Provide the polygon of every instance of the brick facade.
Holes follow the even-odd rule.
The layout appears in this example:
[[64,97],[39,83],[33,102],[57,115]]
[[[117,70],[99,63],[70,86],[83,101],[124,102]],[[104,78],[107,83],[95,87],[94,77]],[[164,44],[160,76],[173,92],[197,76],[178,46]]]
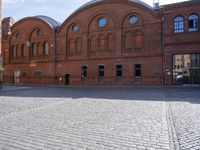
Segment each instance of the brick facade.
[[[60,25],[53,25],[49,23],[41,17],[30,17],[22,19],[11,26],[11,35],[3,39],[3,45],[4,65],[5,69],[4,76],[4,83],[29,84],[48,84],[95,85],[99,84],[112,85],[161,85],[165,84],[169,85],[173,84],[172,80],[173,78],[172,55],[179,53],[200,53],[200,32],[188,32],[188,16],[192,13],[200,14],[200,1],[193,1],[161,6],[158,10],[149,7],[144,3],[135,0],[131,1],[123,0],[107,0],[105,1],[95,2],[85,5],[71,15]],[[185,23],[184,32],[178,34],[174,33],[174,17],[178,15],[184,16]],[[98,24],[100,18],[105,18],[107,22],[104,27],[99,27]],[[133,16],[137,17],[136,23],[131,24],[129,19]],[[100,72],[99,66],[104,66],[104,73]],[[117,72],[116,66],[122,65],[119,71]],[[86,68],[86,73],[84,73],[82,68]],[[137,70],[137,66],[142,67]],[[6,35],[7,31],[2,32]]]

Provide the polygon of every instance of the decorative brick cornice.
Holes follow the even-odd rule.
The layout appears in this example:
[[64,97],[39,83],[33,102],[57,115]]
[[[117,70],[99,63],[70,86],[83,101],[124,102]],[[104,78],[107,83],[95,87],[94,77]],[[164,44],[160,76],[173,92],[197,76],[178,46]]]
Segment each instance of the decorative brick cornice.
[[162,5],[156,10],[160,13],[164,12],[174,9],[178,9],[186,7],[190,7],[198,5],[200,5],[200,0],[192,0],[188,1],[182,2],[172,4]]

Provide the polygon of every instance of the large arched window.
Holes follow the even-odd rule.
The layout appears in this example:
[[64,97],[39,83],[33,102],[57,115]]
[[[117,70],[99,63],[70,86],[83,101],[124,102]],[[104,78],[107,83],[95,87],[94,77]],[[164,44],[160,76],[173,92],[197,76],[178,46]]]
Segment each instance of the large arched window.
[[198,31],[199,23],[199,17],[195,14],[193,14],[189,16],[188,19],[188,30],[189,32],[193,32]]
[[184,18],[181,16],[176,16],[174,20],[174,33],[180,33],[184,32]]
[[47,56],[49,53],[49,49],[48,42],[44,42],[43,47],[43,51],[45,56]]

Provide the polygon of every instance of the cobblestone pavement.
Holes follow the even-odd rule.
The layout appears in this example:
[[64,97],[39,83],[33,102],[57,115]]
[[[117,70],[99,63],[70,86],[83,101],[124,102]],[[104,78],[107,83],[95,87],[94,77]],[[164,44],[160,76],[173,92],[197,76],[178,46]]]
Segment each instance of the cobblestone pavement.
[[127,87],[65,87],[61,88],[23,87],[8,86],[0,91],[0,150],[66,150],[70,149],[79,150],[99,150],[103,149],[124,150],[172,150],[176,148],[185,149],[194,149],[198,150],[200,133],[199,126],[199,122],[200,111],[199,107],[200,95],[200,88],[179,88],[139,87],[135,88]]
[[171,111],[172,116],[172,120],[175,127],[177,140],[179,145],[179,149],[184,150],[200,150],[200,88],[183,90],[176,88],[178,89],[171,89],[166,91],[168,91],[166,95],[167,95],[168,100],[170,100],[170,105],[169,107]]

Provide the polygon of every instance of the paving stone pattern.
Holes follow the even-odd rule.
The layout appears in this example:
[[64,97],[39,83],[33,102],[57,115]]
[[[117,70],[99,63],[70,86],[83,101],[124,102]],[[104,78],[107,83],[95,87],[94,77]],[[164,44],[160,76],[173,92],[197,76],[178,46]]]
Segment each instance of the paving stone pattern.
[[184,90],[176,89],[172,89],[168,92],[167,96],[170,101],[170,107],[172,114],[172,120],[174,123],[179,144],[179,148],[182,150],[200,150],[200,89],[198,88],[196,89]]
[[[175,143],[181,149],[193,149],[198,150],[199,146],[198,139],[200,135],[199,124],[200,111],[198,102],[200,97],[199,94],[199,88],[186,88],[171,89],[151,87],[151,88],[139,87],[135,88],[127,87],[65,87],[61,88],[23,87],[14,87],[8,86],[0,91],[0,150],[75,150],[166,150],[176,149]],[[174,126],[176,134],[178,140],[176,142],[171,130]],[[173,92],[185,94],[184,100],[177,96]],[[189,94],[187,99],[184,91],[187,91]],[[191,104],[191,99],[195,102]],[[191,94],[194,97],[190,98]]]

